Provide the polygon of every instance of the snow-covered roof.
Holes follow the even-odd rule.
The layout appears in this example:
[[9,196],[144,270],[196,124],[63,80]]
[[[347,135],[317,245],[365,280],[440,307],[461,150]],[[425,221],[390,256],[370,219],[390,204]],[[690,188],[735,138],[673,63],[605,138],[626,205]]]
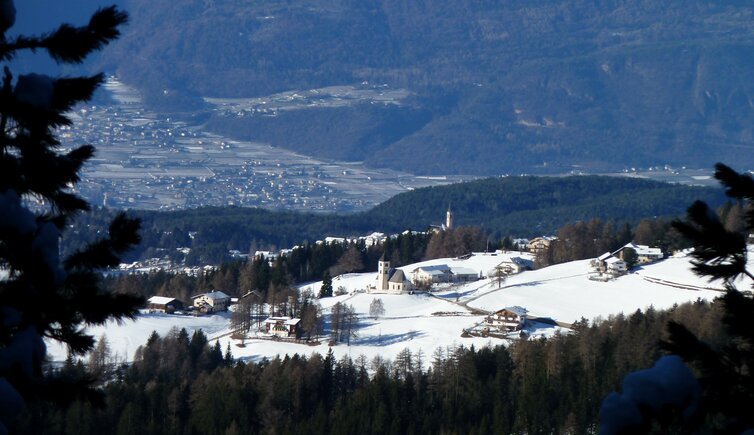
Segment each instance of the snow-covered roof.
[[192,299],[195,299],[203,296],[213,300],[228,299],[230,298],[230,296],[220,291],[212,291],[214,292],[210,292],[198,295],[192,297]]
[[171,297],[157,296],[153,296],[148,299],[148,302],[151,304],[161,305],[165,305],[171,302],[176,300],[177,299]]
[[611,257],[612,255],[610,252],[606,252],[598,257],[599,262],[600,261],[604,261]]
[[427,275],[432,277],[437,276],[444,276],[445,274],[446,273],[441,270],[434,270],[426,271],[420,268],[414,270],[413,273],[420,271],[424,272]]
[[281,323],[287,325],[296,325],[300,322],[300,318],[293,318],[286,316],[280,316],[278,317],[271,317],[267,318],[264,322],[266,324],[276,324]]
[[628,248],[632,248],[637,254],[641,256],[658,257],[662,257],[663,255],[661,248],[654,248],[647,245],[640,245],[629,243],[625,245],[619,250],[622,250]]
[[528,310],[520,306],[510,306],[502,309],[497,312],[503,311],[507,311],[512,312],[521,317],[525,316],[528,312]]
[[450,267],[444,264],[440,264],[438,265],[432,265],[422,266],[417,268],[412,271],[413,272],[421,271],[426,273],[432,275],[442,274],[450,271]]
[[624,261],[618,258],[610,256],[610,257],[604,260],[606,264],[614,264],[620,262],[624,262]]
[[456,275],[477,275],[480,273],[479,272],[473,269],[465,267],[451,267],[451,272]]
[[505,259],[500,262],[500,265],[507,264],[515,264],[519,266],[530,267],[532,264],[532,262],[523,258],[519,257],[511,257]]

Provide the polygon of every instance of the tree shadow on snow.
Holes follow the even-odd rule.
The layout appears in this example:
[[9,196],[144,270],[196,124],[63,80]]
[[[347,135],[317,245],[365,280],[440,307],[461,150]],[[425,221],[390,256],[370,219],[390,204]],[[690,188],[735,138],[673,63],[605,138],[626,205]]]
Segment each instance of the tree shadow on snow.
[[405,333],[372,335],[371,336],[352,338],[351,341],[351,345],[378,346],[387,346],[405,341],[407,341],[422,337],[426,335],[424,332],[410,331]]

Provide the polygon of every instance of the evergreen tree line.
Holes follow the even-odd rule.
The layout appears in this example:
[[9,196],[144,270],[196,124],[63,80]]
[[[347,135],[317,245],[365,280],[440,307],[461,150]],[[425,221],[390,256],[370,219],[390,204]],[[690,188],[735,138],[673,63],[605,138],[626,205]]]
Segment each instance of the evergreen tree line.
[[494,249],[501,245],[497,242],[488,243],[488,237],[478,228],[459,228],[454,230],[433,234],[408,232],[386,240],[380,245],[365,246],[364,242],[349,243],[313,244],[306,243],[284,255],[280,255],[272,261],[262,256],[252,257],[245,261],[233,261],[222,264],[218,269],[196,276],[158,271],[143,274],[111,275],[104,278],[105,285],[111,291],[117,293],[135,292],[147,297],[154,295],[170,296],[186,301],[193,295],[212,289],[220,290],[235,298],[256,290],[264,301],[269,300],[281,291],[288,291],[294,284],[320,280],[345,273],[376,272],[378,259],[384,254],[394,268],[428,259],[455,256],[485,249]]
[[[613,252],[629,242],[661,248],[663,252],[668,253],[689,247],[690,241],[674,228],[672,219],[660,218],[642,219],[633,229],[626,223],[618,225],[611,221],[596,219],[566,224],[556,232],[557,240],[552,241],[548,249],[537,254],[536,264],[540,267],[572,261],[598,257],[606,252]],[[739,202],[728,202],[717,208],[716,213],[724,227],[729,231],[742,234],[746,231],[745,215],[747,207]]]
[[[106,288],[115,293],[135,292],[147,297],[154,295],[170,296],[186,301],[193,295],[213,289],[220,290],[234,297],[239,297],[252,291],[257,291],[263,301],[280,300],[280,292],[295,293],[294,286],[299,283],[330,279],[342,273],[376,272],[377,260],[384,254],[394,267],[436,258],[454,257],[474,252],[499,249],[513,249],[510,236],[497,240],[477,227],[462,227],[446,231],[433,233],[417,233],[407,232],[386,240],[382,245],[365,246],[364,242],[349,243],[313,244],[306,243],[272,261],[260,256],[244,261],[237,260],[224,263],[218,269],[196,276],[158,271],[144,274],[112,275],[104,278]],[[537,267],[596,257],[606,252],[612,252],[629,242],[658,247],[667,253],[688,247],[688,242],[672,227],[670,218],[642,219],[636,226],[595,219],[566,224],[556,232],[557,239],[544,251],[537,254],[536,263]],[[725,227],[743,233],[745,208],[738,203],[727,203],[716,210]],[[331,296],[337,287],[329,293],[319,296]]]
[[[617,388],[624,374],[650,365],[662,352],[657,342],[664,337],[668,321],[681,322],[706,342],[719,345],[728,340],[721,326],[721,304],[698,301],[663,311],[649,309],[589,323],[585,319],[575,325],[573,333],[517,341],[507,347],[467,348],[463,346],[439,348],[429,355],[404,349],[392,362],[377,356],[371,361],[364,357],[336,359],[333,354],[304,356],[297,355],[254,362],[232,361],[229,348],[224,356],[218,344],[211,346],[200,331],[189,337],[185,330],[175,330],[162,338],[153,333],[146,345],[137,350],[134,364],[118,366],[100,388],[106,393],[107,406],[100,410],[81,400],[62,408],[36,402],[23,417],[17,430],[27,433],[97,434],[101,433],[144,434],[330,433],[400,434],[423,433],[472,434],[549,433],[592,433],[597,429],[599,405],[607,393]],[[63,373],[84,368],[71,361],[57,371]]]
[[[444,212],[451,203],[456,227],[479,227],[497,241],[507,235],[515,237],[534,237],[555,232],[568,223],[598,218],[604,221],[627,222],[633,227],[642,219],[650,217],[679,217],[693,200],[702,199],[716,207],[724,203],[724,196],[716,189],[682,186],[629,178],[591,177],[514,177],[486,179],[452,185],[418,189],[398,195],[368,211],[350,214],[320,214],[233,207],[209,207],[171,212],[131,211],[142,223],[142,243],[126,256],[128,261],[167,256],[190,265],[220,264],[229,260],[229,250],[253,253],[257,250],[274,250],[323,239],[333,235],[353,236],[377,231],[397,233],[409,228],[423,230],[444,220]],[[77,217],[62,244],[63,253],[68,253],[99,237],[98,233],[116,213],[112,210],[99,209]],[[191,253],[185,256],[176,249],[190,247]]]

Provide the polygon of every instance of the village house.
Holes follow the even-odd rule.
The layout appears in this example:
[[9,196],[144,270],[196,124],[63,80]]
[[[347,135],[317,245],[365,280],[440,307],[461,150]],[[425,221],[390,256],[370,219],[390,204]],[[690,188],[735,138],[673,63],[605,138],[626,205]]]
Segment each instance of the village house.
[[410,272],[410,279],[413,284],[417,286],[424,286],[442,282],[451,282],[451,270],[446,264],[440,264],[442,265],[423,266],[415,269]]
[[193,302],[193,306],[201,312],[208,313],[222,311],[226,311],[231,301],[230,296],[220,291],[213,291],[211,292],[202,294],[192,297]]
[[277,259],[279,254],[272,251],[265,251],[257,250],[254,254],[253,258],[258,260],[263,258],[269,262],[270,264],[274,263]]
[[479,279],[480,273],[475,270],[465,267],[458,266],[454,267],[444,264],[434,265],[422,266],[412,270],[410,273],[410,282],[417,287],[425,287],[440,283],[453,283],[474,281]]
[[166,313],[171,314],[184,308],[184,304],[179,300],[175,298],[159,296],[153,296],[148,299],[148,304],[147,308],[151,311],[162,312]]
[[644,264],[660,260],[664,258],[664,255],[661,248],[655,248],[644,245],[639,245],[632,243],[628,243],[613,253],[613,255],[617,256],[624,260],[626,260],[624,256],[627,249],[630,248],[634,250],[637,255],[637,260],[638,264]]
[[451,271],[452,277],[453,282],[466,282],[475,281],[480,278],[480,272],[470,268],[464,267],[451,267]]
[[547,250],[552,242],[557,239],[555,237],[545,236],[541,236],[543,237],[538,237],[530,240],[527,246],[529,251],[534,254],[538,254]]
[[298,326],[300,322],[300,318],[293,318],[285,316],[280,317],[269,317],[264,322],[264,332],[268,335],[285,338],[296,337]]
[[376,246],[382,244],[387,238],[386,234],[379,232],[373,232],[373,233],[364,237],[364,243],[366,247]]
[[497,276],[499,270],[506,275],[518,274],[524,271],[533,269],[533,261],[519,257],[511,257],[503,260],[491,270],[487,272],[487,276]]
[[610,253],[608,251],[589,263],[596,273],[609,277],[617,277],[627,273],[627,266],[626,262]]
[[485,326],[491,329],[507,332],[511,332],[521,330],[525,325],[527,315],[528,311],[524,308],[519,306],[512,306],[499,310],[485,318]]

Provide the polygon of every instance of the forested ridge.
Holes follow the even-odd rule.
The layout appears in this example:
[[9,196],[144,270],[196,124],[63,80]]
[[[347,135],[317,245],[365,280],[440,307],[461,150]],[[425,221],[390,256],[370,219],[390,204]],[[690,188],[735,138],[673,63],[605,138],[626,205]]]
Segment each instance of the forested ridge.
[[[130,211],[142,220],[142,243],[128,258],[133,259],[175,254],[176,247],[191,247],[195,260],[218,264],[227,260],[228,251],[232,249],[245,253],[256,250],[281,249],[323,239],[327,236],[348,237],[366,235],[372,232],[399,233],[406,230],[425,231],[430,225],[443,223],[448,206],[453,210],[455,227],[478,227],[490,235],[492,241],[499,241],[506,236],[529,237],[552,234],[568,223],[596,219],[634,226],[644,218],[681,216],[689,203],[699,198],[716,207],[724,202],[724,195],[717,189],[684,186],[631,178],[591,176],[565,177],[511,177],[486,179],[444,186],[418,189],[398,195],[368,211],[355,214],[329,214],[271,211],[260,209],[231,207],[219,208],[212,207],[168,212]],[[92,239],[112,211],[100,210],[79,218],[71,232],[70,247]]]
[[165,337],[154,336],[136,351],[136,360],[132,365],[102,364],[108,357],[77,363],[70,359],[59,371],[74,373],[88,367],[108,374],[102,386],[107,398],[107,407],[101,410],[79,401],[64,408],[37,402],[27,411],[19,427],[21,432],[70,434],[131,433],[154,434],[170,433],[205,434],[266,433],[392,434],[429,433],[468,434],[553,433],[587,433],[596,431],[601,401],[607,393],[617,389],[625,373],[650,366],[662,353],[658,345],[669,319],[682,323],[713,346],[720,346],[728,340],[720,327],[721,308],[719,303],[696,302],[664,311],[648,310],[575,324],[573,332],[548,339],[531,338],[513,342],[511,346],[475,349],[460,345],[438,348],[431,356],[405,350],[393,361],[371,360],[356,356],[336,360],[332,355],[288,355],[259,362],[231,361],[228,351],[205,341],[200,333],[189,339],[187,332],[175,330]]

